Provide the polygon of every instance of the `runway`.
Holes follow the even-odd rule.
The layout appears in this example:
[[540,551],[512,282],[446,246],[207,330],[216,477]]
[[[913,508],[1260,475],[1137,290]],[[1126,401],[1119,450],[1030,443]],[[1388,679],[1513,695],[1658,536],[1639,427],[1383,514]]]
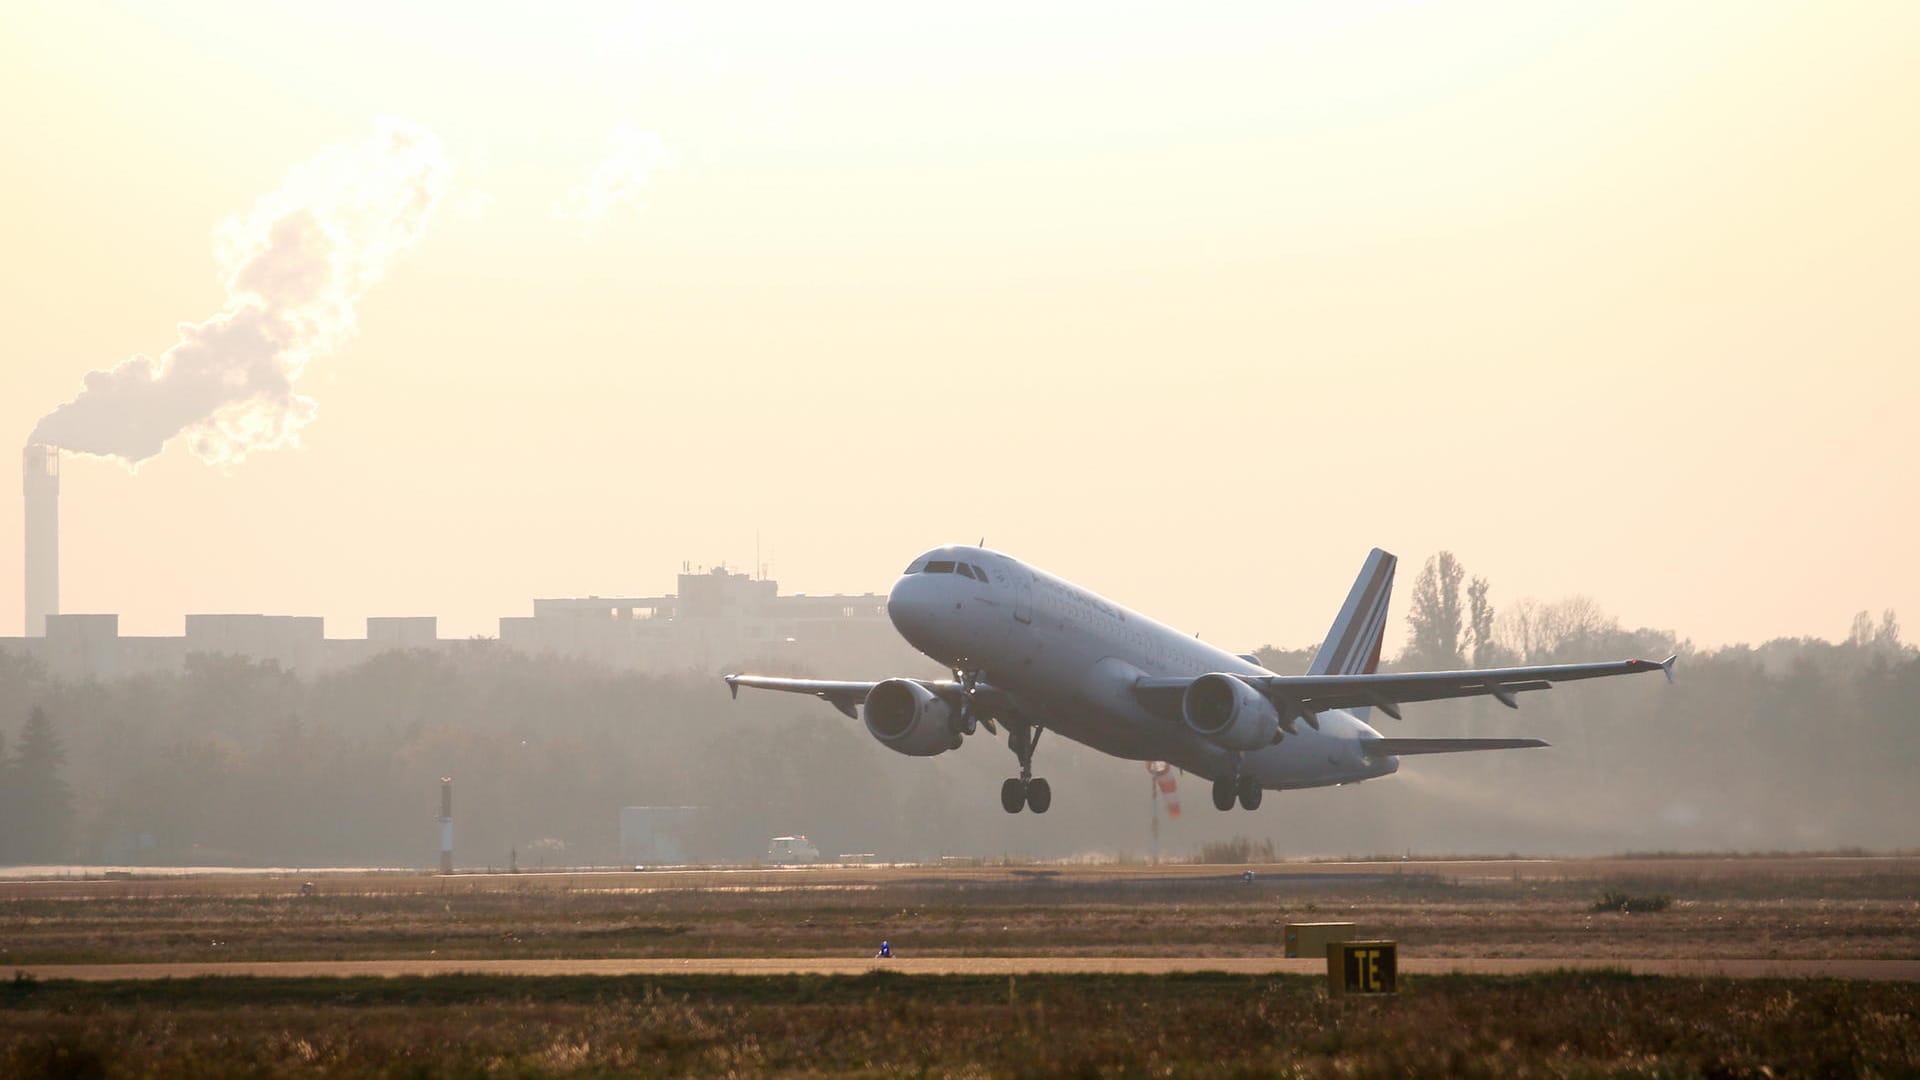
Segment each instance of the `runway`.
[[[1681,978],[1809,978],[1920,982],[1920,936],[1911,917],[1920,856],[1792,856],[1296,861],[1257,865],[927,865],[697,868],[435,875],[412,872],[171,873],[139,871],[0,880],[0,936],[19,942],[0,968],[50,980],[159,980],[214,976],[289,978],[436,976],[461,973],[508,976],[859,975],[880,969],[907,975],[1323,974],[1324,960],[1280,958],[1284,923],[1336,917],[1359,924],[1358,933],[1401,940],[1400,971],[1412,976],[1458,973],[1492,975],[1607,969]],[[1594,911],[1595,895],[1623,885],[1674,898],[1672,910],[1651,917]],[[884,935],[903,953],[877,962],[870,951]]]
[[1580,858],[1334,861],[1293,861],[1269,864],[1126,866],[1074,865],[1041,866],[919,865],[693,868],[507,873],[465,870],[450,876],[411,871],[293,870],[245,872],[207,868],[191,874],[156,868],[126,868],[109,879],[100,868],[72,868],[69,872],[0,876],[0,900],[120,899],[297,895],[308,889],[319,895],[448,895],[501,892],[570,892],[643,893],[683,891],[782,892],[805,890],[865,890],[888,886],[975,886],[1036,885],[1147,889],[1182,883],[1234,885],[1246,870],[1268,885],[1309,885],[1419,876],[1452,882],[1537,882],[1648,877],[1711,879],[1738,876],[1829,880],[1920,875],[1920,855],[1757,857]]
[[[175,979],[214,976],[280,978],[429,976],[464,974],[531,976],[805,975],[845,976],[884,972],[906,975],[1169,974],[1208,972],[1254,975],[1324,975],[1327,963],[1320,958],[1016,957],[896,957],[886,960],[867,958],[752,958],[318,961],[20,965],[5,970],[37,978],[91,981]],[[1403,975],[1519,975],[1561,970],[1624,970],[1641,975],[1698,978],[1824,978],[1882,981],[1920,981],[1920,959],[1428,958],[1401,955],[1398,968]]]

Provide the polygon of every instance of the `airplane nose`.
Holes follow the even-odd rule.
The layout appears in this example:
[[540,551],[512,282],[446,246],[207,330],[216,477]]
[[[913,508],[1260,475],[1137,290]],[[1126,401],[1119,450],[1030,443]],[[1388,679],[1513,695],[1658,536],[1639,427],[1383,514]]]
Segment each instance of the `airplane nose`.
[[887,614],[896,627],[904,633],[905,629],[902,625],[903,616],[907,615],[907,610],[913,603],[912,597],[915,587],[917,574],[900,577],[889,591],[886,607]]
[[886,608],[889,617],[898,632],[911,644],[924,649],[931,609],[930,588],[925,575],[909,575],[899,578],[889,592]]

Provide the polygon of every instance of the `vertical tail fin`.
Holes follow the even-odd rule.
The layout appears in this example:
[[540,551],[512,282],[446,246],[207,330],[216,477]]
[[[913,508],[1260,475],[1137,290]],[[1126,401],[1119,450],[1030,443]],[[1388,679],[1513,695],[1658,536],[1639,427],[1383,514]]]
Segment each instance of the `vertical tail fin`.
[[[1397,557],[1376,547],[1370,552],[1340,612],[1308,670],[1309,675],[1372,674],[1378,669]],[[1362,708],[1351,710],[1364,720],[1370,710]]]

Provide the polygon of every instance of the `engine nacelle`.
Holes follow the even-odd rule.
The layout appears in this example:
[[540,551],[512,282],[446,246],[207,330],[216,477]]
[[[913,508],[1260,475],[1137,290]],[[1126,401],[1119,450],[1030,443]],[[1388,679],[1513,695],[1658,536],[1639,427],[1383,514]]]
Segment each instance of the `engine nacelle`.
[[1190,729],[1225,748],[1240,751],[1258,750],[1276,743],[1282,720],[1274,705],[1258,690],[1246,682],[1229,674],[1211,673],[1195,679],[1187,688],[1182,699],[1182,715]]
[[905,679],[889,679],[876,684],[866,697],[862,711],[865,726],[876,739],[894,751],[909,756],[933,756],[961,746],[962,735],[957,726],[953,707],[919,683]]

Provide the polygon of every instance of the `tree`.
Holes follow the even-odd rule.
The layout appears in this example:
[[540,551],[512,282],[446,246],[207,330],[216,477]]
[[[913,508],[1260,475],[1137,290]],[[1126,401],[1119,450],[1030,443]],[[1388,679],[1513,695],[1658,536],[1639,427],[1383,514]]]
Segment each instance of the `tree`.
[[1616,617],[1607,614],[1591,597],[1575,594],[1550,603],[1522,597],[1499,614],[1494,637],[1502,648],[1524,663],[1544,663],[1560,660],[1587,660],[1600,658],[1591,654],[1597,649],[1622,646],[1625,634]]
[[1853,618],[1847,642],[1848,646],[1865,651],[1899,654],[1905,650],[1900,638],[1900,629],[1895,610],[1889,608],[1884,610],[1877,626],[1868,611],[1859,611]]
[[45,711],[36,705],[21,732],[17,754],[10,770],[13,809],[18,813],[17,855],[28,862],[51,862],[67,857],[73,816],[71,791],[60,773],[66,759],[66,752]]
[[1306,673],[1319,647],[1315,645],[1296,649],[1285,649],[1270,644],[1262,646],[1254,651],[1263,667],[1280,674],[1298,675]]
[[1470,647],[1472,663],[1476,666],[1487,666],[1493,662],[1496,649],[1493,633],[1495,611],[1488,596],[1490,585],[1484,577],[1473,577],[1467,591],[1469,608],[1467,638]]
[[1409,616],[1410,638],[1402,660],[1414,667],[1431,671],[1463,667],[1461,651],[1463,619],[1460,591],[1464,570],[1451,552],[1443,551],[1428,559],[1414,585]]

